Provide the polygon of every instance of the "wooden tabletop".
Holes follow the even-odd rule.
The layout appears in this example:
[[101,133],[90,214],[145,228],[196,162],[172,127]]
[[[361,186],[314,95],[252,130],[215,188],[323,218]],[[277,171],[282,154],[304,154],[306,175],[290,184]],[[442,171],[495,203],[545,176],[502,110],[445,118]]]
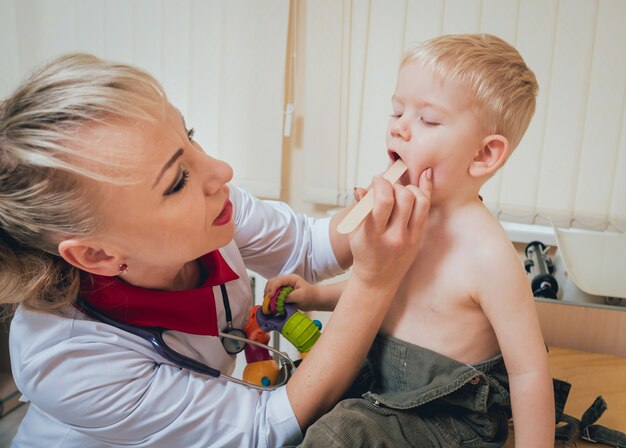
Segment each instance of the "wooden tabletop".
[[[572,385],[565,408],[565,413],[579,419],[587,408],[592,404],[597,396],[602,395],[607,404],[607,409],[597,423],[606,427],[626,433],[626,357],[586,352],[555,347],[550,347],[549,354],[550,369],[553,377],[562,380],[566,381]],[[606,446],[578,440],[578,447],[592,447],[597,448]],[[509,448],[514,447],[514,437],[512,432],[505,447]],[[561,448],[564,444],[554,445]]]

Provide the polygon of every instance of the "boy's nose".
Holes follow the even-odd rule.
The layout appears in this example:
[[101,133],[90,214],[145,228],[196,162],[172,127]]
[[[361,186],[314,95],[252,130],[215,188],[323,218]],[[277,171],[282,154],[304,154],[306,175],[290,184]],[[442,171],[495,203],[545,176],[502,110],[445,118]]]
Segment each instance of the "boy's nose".
[[410,132],[410,128],[404,120],[398,120],[393,126],[391,130],[392,136],[397,137],[403,138],[405,140],[410,140],[411,136]]

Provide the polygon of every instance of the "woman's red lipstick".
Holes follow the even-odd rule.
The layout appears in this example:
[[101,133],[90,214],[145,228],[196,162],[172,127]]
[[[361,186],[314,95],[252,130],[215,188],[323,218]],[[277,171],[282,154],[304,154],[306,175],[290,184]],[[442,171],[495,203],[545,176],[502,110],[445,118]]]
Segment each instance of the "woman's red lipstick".
[[232,209],[233,209],[231,201],[227,200],[224,205],[223,209],[217,217],[213,222],[213,225],[218,226],[224,225],[231,221],[232,217]]

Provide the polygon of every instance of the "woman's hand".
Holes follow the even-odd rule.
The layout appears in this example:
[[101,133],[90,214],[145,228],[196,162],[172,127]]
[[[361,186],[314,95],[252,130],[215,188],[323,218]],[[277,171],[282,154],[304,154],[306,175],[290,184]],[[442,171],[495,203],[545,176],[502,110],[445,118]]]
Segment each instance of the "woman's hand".
[[[399,283],[413,261],[421,240],[423,226],[428,213],[432,188],[431,177],[431,169],[427,169],[420,176],[418,187],[412,186],[392,185],[380,177],[375,177],[372,183],[374,198],[374,208],[359,227],[350,236],[350,245],[354,258],[353,275],[367,284],[373,286],[392,283]],[[355,196],[360,196],[363,191],[355,189]]]
[[430,204],[431,180],[430,169],[420,175],[419,188],[411,186],[393,186],[383,178],[376,178],[373,183],[374,190],[374,207],[372,212],[350,236],[350,243],[355,259],[353,273],[343,288],[335,309],[322,334],[287,385],[287,393],[295,415],[303,431],[323,414],[333,407],[354,379],[388,310],[402,278],[415,257]]

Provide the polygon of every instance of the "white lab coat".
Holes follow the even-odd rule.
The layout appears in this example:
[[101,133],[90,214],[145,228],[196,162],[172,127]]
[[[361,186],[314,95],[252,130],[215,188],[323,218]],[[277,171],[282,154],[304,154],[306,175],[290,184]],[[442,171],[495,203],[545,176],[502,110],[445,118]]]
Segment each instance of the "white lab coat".
[[[64,315],[31,311],[19,306],[11,325],[10,345],[13,374],[24,399],[30,401],[29,409],[13,442],[13,447],[77,448],[106,447],[275,447],[300,441],[302,435],[288,400],[285,387],[262,393],[222,379],[215,379],[178,368],[159,356],[145,340],[89,318],[74,308]],[[251,303],[251,292],[246,267],[266,277],[284,273],[296,272],[311,281],[318,281],[342,272],[331,248],[328,233],[328,219],[315,219],[295,214],[286,204],[270,201],[261,201],[234,186],[231,191],[236,229],[234,241],[220,251],[228,264],[241,278],[227,284],[234,325],[240,328],[247,319]],[[226,373],[233,371],[235,359],[224,351],[218,338],[171,332],[169,342],[181,351]],[[224,311],[219,287],[214,287],[220,329],[225,327]]]

